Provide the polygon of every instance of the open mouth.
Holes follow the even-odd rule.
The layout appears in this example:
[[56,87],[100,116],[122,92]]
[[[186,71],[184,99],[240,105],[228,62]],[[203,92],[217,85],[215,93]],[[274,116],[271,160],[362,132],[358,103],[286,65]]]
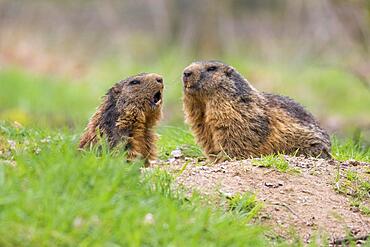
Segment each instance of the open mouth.
[[153,96],[152,103],[156,106],[158,106],[162,101],[162,95],[160,91],[159,91]]

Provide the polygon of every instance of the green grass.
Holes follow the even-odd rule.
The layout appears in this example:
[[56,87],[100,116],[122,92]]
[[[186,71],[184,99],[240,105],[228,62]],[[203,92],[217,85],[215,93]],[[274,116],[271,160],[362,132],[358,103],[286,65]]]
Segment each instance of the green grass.
[[191,133],[183,128],[177,127],[166,126],[159,128],[158,132],[160,137],[157,145],[159,150],[160,155],[159,159],[165,159],[169,157],[172,151],[176,149],[180,149],[183,155],[187,157],[198,157],[202,156],[202,152],[200,148],[196,145],[193,137]]
[[[10,156],[1,156],[0,173],[0,246],[18,246],[26,244],[30,246],[156,246],[208,246],[216,244],[222,246],[265,246],[267,241],[263,234],[263,229],[256,225],[248,225],[249,218],[215,207],[205,205],[196,198],[185,198],[180,192],[171,190],[171,176],[158,170],[140,175],[140,164],[127,165],[121,157],[104,151],[98,156],[91,152],[76,152],[76,136],[61,132],[46,131],[18,128],[2,123],[0,129],[0,134],[3,139],[14,141],[15,145],[10,146],[6,142],[1,151],[10,151]],[[12,160],[14,165],[5,164],[5,158]]]
[[340,141],[336,138],[335,137],[331,139],[333,140],[332,147],[332,154],[335,159],[342,161],[352,159],[356,160],[370,163],[370,147],[367,143],[365,144],[360,140],[358,140],[348,139],[344,141]]
[[62,127],[66,126],[73,127],[79,126],[84,123],[89,116],[94,110],[99,101],[100,96],[92,91],[91,88],[81,84],[69,82],[65,79],[60,79],[27,73],[14,69],[8,70],[0,71],[1,90],[0,91],[0,119],[12,120],[27,125],[35,125],[47,127],[54,126]]
[[263,206],[262,203],[257,200],[256,195],[249,193],[245,193],[241,194],[239,193],[234,195],[230,198],[228,198],[228,207],[230,211],[235,212],[239,214],[243,217],[247,217],[248,221],[254,218],[258,213]]
[[289,167],[289,164],[286,160],[283,155],[279,154],[278,155],[272,154],[271,155],[267,155],[257,159],[253,159],[252,162],[253,165],[261,167],[272,168],[278,171],[283,172],[293,171],[293,169]]
[[347,170],[344,172],[338,169],[335,180],[335,187],[336,191],[342,194],[350,196],[351,200],[351,204],[353,207],[357,207],[360,211],[366,215],[370,216],[370,170],[361,173],[357,171],[353,170]]

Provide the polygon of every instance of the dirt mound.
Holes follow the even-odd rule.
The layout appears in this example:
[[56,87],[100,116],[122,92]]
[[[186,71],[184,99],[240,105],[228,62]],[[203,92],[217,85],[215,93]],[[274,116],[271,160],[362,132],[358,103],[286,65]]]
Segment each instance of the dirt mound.
[[[169,162],[160,164],[165,169],[176,173],[176,182],[182,185],[190,191],[196,190],[207,195],[232,194],[247,192],[254,192],[259,200],[263,202],[264,206],[257,220],[273,228],[276,233],[283,237],[290,238],[292,230],[307,242],[314,235],[326,234],[333,242],[350,235],[361,238],[370,234],[370,217],[353,206],[353,197],[340,192],[340,184],[348,171],[358,174],[363,174],[368,182],[369,176],[370,164],[354,161],[345,162],[327,161],[322,159],[282,156],[288,163],[290,168],[298,172],[280,172],[276,169],[256,166],[253,160],[233,161],[214,164],[198,163],[194,160],[173,159]],[[368,190],[362,202],[369,206],[370,199]]]

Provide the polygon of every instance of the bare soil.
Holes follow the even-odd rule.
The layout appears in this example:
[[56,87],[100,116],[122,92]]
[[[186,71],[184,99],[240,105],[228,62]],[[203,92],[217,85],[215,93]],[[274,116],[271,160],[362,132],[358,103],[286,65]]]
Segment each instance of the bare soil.
[[[177,184],[183,186],[189,192],[196,191],[209,196],[232,195],[236,193],[251,192],[255,193],[258,199],[263,202],[263,208],[255,220],[272,228],[275,233],[284,238],[292,238],[292,231],[307,243],[314,236],[327,236],[332,243],[350,235],[356,238],[362,238],[370,234],[370,217],[361,212],[358,208],[351,206],[351,197],[337,192],[335,176],[341,176],[349,169],[365,175],[369,178],[369,163],[353,161],[341,162],[310,158],[284,156],[290,167],[299,172],[280,172],[272,168],[259,167],[252,164],[252,160],[230,161],[217,164],[211,164],[190,159],[171,159],[166,162],[159,162],[155,165],[165,169],[175,175]],[[370,206],[369,194],[364,203]]]

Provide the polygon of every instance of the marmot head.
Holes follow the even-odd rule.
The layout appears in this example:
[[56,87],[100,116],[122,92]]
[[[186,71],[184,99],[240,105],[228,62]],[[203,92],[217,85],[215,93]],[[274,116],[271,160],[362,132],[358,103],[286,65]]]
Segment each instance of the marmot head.
[[192,95],[212,95],[221,92],[228,92],[232,94],[244,94],[249,91],[254,90],[244,78],[232,67],[228,65],[218,61],[199,61],[191,64],[184,69],[183,75],[184,93]]
[[108,91],[107,95],[110,101],[114,102],[117,110],[121,110],[125,108],[129,105],[134,106],[138,109],[145,112],[152,111],[160,110],[162,105],[163,85],[163,79],[160,75],[153,73],[143,73],[133,76],[121,81],[114,86]]

